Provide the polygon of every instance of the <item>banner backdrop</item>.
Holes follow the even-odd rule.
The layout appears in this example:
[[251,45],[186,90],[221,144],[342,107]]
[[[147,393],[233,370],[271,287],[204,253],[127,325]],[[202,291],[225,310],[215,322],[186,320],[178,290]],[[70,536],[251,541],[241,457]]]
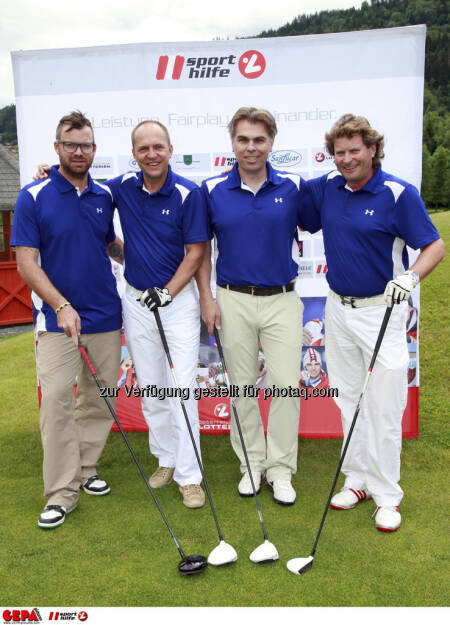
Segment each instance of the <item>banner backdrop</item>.
[[[219,174],[235,162],[226,125],[239,106],[254,106],[269,109],[277,120],[278,131],[270,161],[275,168],[300,174],[306,178],[318,176],[334,168],[333,159],[325,152],[323,135],[342,114],[350,112],[366,116],[374,127],[385,135],[384,169],[420,187],[421,171],[425,25],[399,28],[320,35],[228,41],[136,44],[86,48],[12,52],[22,184],[30,182],[39,162],[54,163],[53,138],[58,119],[72,110],[80,109],[92,120],[98,149],[90,174],[100,180],[138,169],[131,153],[130,130],[144,119],[157,119],[167,126],[175,149],[170,163],[175,171],[199,183],[208,176]],[[327,269],[321,234],[311,235],[300,231],[298,255],[299,275],[296,288],[305,303],[301,384],[319,389],[328,385],[324,347],[324,303],[328,288],[325,278]],[[331,398],[317,397],[301,401],[300,435],[311,437],[342,436],[338,410]],[[403,422],[403,436],[418,436],[418,394],[417,337],[419,297],[417,288],[411,301],[407,332],[410,358],[408,403]],[[127,397],[136,376],[124,342],[118,381],[119,390],[118,414],[126,429],[146,429],[138,397]],[[206,395],[223,384],[217,351],[205,328],[202,329],[197,382]],[[201,432],[220,433],[229,431],[229,399],[209,396],[199,400]],[[262,417],[266,424],[270,398],[263,400],[263,389],[269,385],[261,351],[256,386],[262,390],[259,398]],[[312,379],[307,353],[312,347],[322,363],[319,375]],[[113,266],[121,290],[122,267]]]

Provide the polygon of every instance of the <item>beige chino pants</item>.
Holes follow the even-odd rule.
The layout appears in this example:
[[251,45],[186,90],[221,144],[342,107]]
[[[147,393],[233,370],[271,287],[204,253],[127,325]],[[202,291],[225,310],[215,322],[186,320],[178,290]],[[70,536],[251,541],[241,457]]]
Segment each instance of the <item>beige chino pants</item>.
[[[40,427],[44,455],[43,460],[44,495],[48,500],[48,504],[56,504],[71,509],[77,504],[81,483],[96,473],[97,464],[107,439],[113,420],[93,378],[83,361],[79,351],[65,334],[54,332],[40,332],[38,338],[37,372],[40,380],[42,396],[40,415]],[[81,340],[87,351],[102,384],[112,388],[116,388],[121,348],[120,330],[110,332],[82,335]],[[73,390],[74,378],[78,378],[76,401]],[[115,399],[110,397],[111,404],[115,407]]]
[[[300,398],[273,397],[270,408],[266,441],[257,398],[243,397],[243,388],[246,384],[254,387],[256,383],[259,340],[264,352],[268,374],[268,386],[298,388],[299,384],[302,342],[302,325],[303,305],[296,291],[269,296],[253,296],[217,287],[217,302],[221,312],[221,336],[231,383],[239,386],[239,398],[235,400],[252,471],[267,471],[267,480],[290,479],[297,469],[298,432],[300,411]],[[240,461],[241,473],[247,470],[235,420],[232,416],[230,439],[234,450]]]

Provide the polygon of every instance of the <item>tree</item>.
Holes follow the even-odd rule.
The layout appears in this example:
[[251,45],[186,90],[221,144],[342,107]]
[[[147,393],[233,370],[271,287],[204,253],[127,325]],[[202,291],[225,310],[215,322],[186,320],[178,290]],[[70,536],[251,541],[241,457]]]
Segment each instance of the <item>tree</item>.
[[442,146],[439,146],[434,153],[431,159],[432,171],[431,179],[432,181],[432,189],[431,194],[432,198],[432,202],[437,209],[446,209],[449,205],[450,183],[449,179],[450,159],[450,151]]
[[422,154],[422,176],[421,191],[421,195],[427,207],[432,204],[432,158],[430,153],[426,145],[424,143]]
[[12,104],[0,109],[0,143],[6,143],[10,142],[13,143],[17,143],[16,118],[16,108],[14,104]]

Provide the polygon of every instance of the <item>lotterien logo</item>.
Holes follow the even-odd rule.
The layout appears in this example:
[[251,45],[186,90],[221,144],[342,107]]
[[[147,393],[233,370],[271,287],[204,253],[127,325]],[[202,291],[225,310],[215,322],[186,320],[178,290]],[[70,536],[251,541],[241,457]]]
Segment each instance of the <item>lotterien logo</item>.
[[103,209],[101,208],[96,207],[98,208],[96,209],[97,213],[103,213]]
[[275,198],[275,203],[283,203],[283,198],[281,197],[279,198]]
[[368,208],[365,212],[365,216],[366,215],[368,214],[372,216],[374,214],[374,210],[368,210]]
[[170,212],[170,210],[168,209],[163,209],[162,212],[163,215],[168,215]]
[[230,77],[233,71],[233,68],[237,66],[238,70],[245,78],[252,79],[258,78],[265,71],[266,65],[266,61],[264,55],[260,52],[256,50],[249,50],[240,55],[238,62],[236,54],[231,54],[219,56],[186,57],[180,54],[172,55],[163,55],[159,57],[156,72],[156,80],[178,80],[182,78],[193,79],[222,79]]

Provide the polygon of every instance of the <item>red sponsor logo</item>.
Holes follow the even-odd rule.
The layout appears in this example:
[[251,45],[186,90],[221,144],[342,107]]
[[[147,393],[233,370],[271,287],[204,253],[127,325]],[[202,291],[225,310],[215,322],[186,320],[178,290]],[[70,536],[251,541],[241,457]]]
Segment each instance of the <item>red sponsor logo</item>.
[[[233,53],[226,56],[219,56],[191,57],[187,58],[180,54],[172,55],[161,55],[158,60],[156,72],[156,80],[178,80],[182,77],[189,79],[215,79],[228,78],[231,74],[236,63],[237,58]],[[260,52],[256,50],[249,50],[241,55],[238,62],[238,68],[240,72],[245,78],[254,79],[262,75],[266,67],[266,61],[264,55]]]
[[327,272],[327,264],[318,264],[316,269],[316,273],[319,274],[326,274]]
[[86,611],[80,611],[78,614],[78,619],[81,621],[86,621],[88,619],[88,615]]
[[245,78],[254,79],[262,75],[266,67],[266,61],[264,55],[258,51],[254,50],[249,50],[244,52],[239,59],[238,66],[241,73]]
[[184,65],[185,58],[179,55],[173,56],[164,55],[159,57],[158,65],[156,75],[156,80],[162,80],[166,78],[171,78],[175,80],[179,79]]
[[229,168],[233,167],[233,166],[236,161],[236,157],[232,154],[215,154],[213,160],[213,167],[221,169]]
[[218,403],[214,408],[214,415],[216,418],[227,419],[230,415],[228,408],[228,406],[224,403]]
[[318,162],[323,162],[325,159],[325,154],[323,152],[319,152],[315,154],[315,160]]

